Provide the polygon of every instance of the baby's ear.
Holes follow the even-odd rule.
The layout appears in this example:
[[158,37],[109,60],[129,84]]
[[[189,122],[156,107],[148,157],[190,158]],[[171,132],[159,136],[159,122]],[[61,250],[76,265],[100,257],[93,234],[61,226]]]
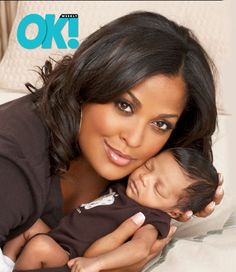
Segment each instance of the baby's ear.
[[174,209],[168,212],[167,213],[173,218],[177,218],[181,215],[185,213],[184,212],[177,208],[174,208]]

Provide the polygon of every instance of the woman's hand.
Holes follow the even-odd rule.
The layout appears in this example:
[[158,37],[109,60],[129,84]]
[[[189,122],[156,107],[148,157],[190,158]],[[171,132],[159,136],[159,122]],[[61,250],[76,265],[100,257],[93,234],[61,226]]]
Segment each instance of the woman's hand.
[[[209,216],[214,210],[216,204],[217,206],[222,201],[224,194],[223,186],[222,185],[224,180],[222,174],[220,173],[218,173],[219,177],[219,184],[214,197],[214,200],[205,207],[204,210],[201,211],[195,214],[196,216],[201,217],[205,217]],[[185,222],[189,220],[192,216],[193,215],[192,211],[188,211],[186,212],[178,218],[176,220],[180,221],[181,222]]]
[[[153,244],[149,254],[141,261],[135,264],[125,268],[124,267],[120,269],[115,269],[109,270],[109,271],[110,272],[136,272],[141,271],[146,264],[151,260],[160,254],[164,247],[169,243],[173,236],[177,228],[175,227],[177,226],[171,226],[170,230],[167,237],[161,240],[155,240]],[[136,233],[140,232],[139,231],[139,230],[142,231],[142,228],[140,228]],[[108,270],[104,270],[107,272]]]
[[[145,219],[143,213],[139,213],[123,222],[116,230],[95,242],[90,247],[85,253],[84,257],[92,257],[100,255],[115,249],[125,243],[129,238],[134,239],[135,235],[138,235],[138,232],[142,230],[142,225]],[[123,267],[120,269],[113,269],[108,271],[117,272],[125,271],[128,272],[134,272],[140,271],[146,263],[160,253],[165,246],[171,239],[176,229],[176,226],[171,226],[170,231],[168,235],[165,239],[159,240],[153,239],[153,243],[149,250],[146,251],[150,253],[146,255],[142,261],[134,265],[127,267]]]

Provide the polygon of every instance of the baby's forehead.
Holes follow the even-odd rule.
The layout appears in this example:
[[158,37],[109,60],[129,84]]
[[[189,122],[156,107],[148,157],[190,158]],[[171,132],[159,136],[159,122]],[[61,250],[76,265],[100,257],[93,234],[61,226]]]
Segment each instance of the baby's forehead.
[[150,161],[158,161],[160,159],[172,158],[175,164],[176,163],[177,163],[174,157],[174,156],[170,150],[165,150],[161,152],[147,160]]
[[151,163],[153,168],[159,167],[158,168],[159,172],[160,171],[164,168],[158,166],[161,165],[165,165],[165,172],[167,168],[169,170],[171,170],[172,172],[179,171],[180,170],[183,175],[181,175],[182,178],[180,179],[184,182],[186,182],[189,184],[196,182],[196,179],[189,175],[189,174],[186,170],[176,159],[174,155],[171,151],[172,150],[165,150],[163,151],[150,159],[145,163]]

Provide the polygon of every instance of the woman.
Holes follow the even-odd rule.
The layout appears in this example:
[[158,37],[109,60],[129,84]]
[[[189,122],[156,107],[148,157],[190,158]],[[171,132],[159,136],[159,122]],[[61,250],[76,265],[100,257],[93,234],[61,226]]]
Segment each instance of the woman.
[[[55,227],[63,216],[81,204],[92,200],[102,193],[109,182],[124,178],[140,165],[163,149],[176,146],[188,146],[198,149],[212,161],[211,137],[215,129],[217,116],[215,97],[215,89],[211,63],[207,55],[191,32],[158,14],[146,12],[137,12],[120,18],[104,26],[86,39],[72,57],[66,56],[52,69],[51,63],[47,61],[41,72],[44,85],[38,90],[30,84],[26,86],[35,93],[4,105],[0,109],[0,153],[0,181],[1,185],[0,202],[0,239],[1,245],[28,229],[39,217],[51,227]],[[115,240],[118,246],[128,239],[142,225],[136,218],[124,222],[115,232],[105,238],[100,247],[106,247],[110,239]],[[138,271],[150,259],[161,250],[171,237],[171,232],[166,240],[154,241],[143,262],[120,271]],[[214,203],[210,203],[200,215],[205,216],[212,212]],[[223,192],[216,194],[216,202],[220,202]],[[181,220],[187,220],[190,210]],[[67,271],[61,268],[49,271]]]

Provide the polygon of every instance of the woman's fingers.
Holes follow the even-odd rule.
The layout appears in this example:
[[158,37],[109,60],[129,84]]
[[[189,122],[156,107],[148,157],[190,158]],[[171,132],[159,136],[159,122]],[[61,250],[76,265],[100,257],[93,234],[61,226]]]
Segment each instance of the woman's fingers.
[[151,253],[149,257],[153,257],[152,258],[159,254],[160,254],[163,249],[170,241],[173,237],[174,233],[176,232],[177,228],[176,226],[172,225],[170,228],[169,232],[166,238],[158,240],[156,240],[156,241],[153,245],[151,251]]
[[218,173],[219,181],[219,185],[223,185],[224,179],[223,174],[222,173]]
[[217,189],[214,197],[214,201],[216,205],[220,204],[222,200],[224,195],[224,191],[222,185],[219,185]]
[[[215,205],[219,205],[222,200],[224,195],[223,184],[224,181],[223,176],[221,173],[218,173],[219,177],[219,184],[218,186],[212,202],[211,202],[201,211],[195,214],[196,216],[201,217],[206,217],[210,215],[214,211]],[[181,222],[185,222],[189,220],[193,214],[192,211],[187,211],[177,219],[177,220]]]
[[140,212],[136,214],[122,223],[118,228],[109,235],[109,239],[111,239],[111,243],[112,242],[116,243],[116,246],[118,246],[122,244],[135,233],[136,230],[140,228],[143,224],[145,220],[145,217],[143,213]]
[[192,217],[193,213],[192,211],[186,211],[186,212],[182,214],[177,218],[174,219],[178,221],[181,222],[186,222]]
[[[137,272],[142,271],[142,269],[147,263],[149,261],[161,253],[161,252],[166,245],[172,238],[172,237],[176,230],[176,226],[171,226],[167,237],[163,239],[159,240],[155,240],[150,250],[150,254],[145,258],[141,261],[137,263],[127,267],[123,267],[118,269],[107,270],[110,272]],[[122,241],[124,237],[126,242],[127,238],[128,238],[133,235],[138,235],[139,231],[139,234],[145,230],[145,226],[139,229],[137,233],[133,233],[142,225],[144,220],[143,215],[138,215],[136,216],[131,218],[122,223],[115,232],[119,233],[119,232],[123,235]],[[127,233],[131,234],[132,235],[127,235]],[[110,234],[114,234],[114,231],[113,233]]]
[[220,173],[218,173],[219,177],[219,184],[214,197],[214,201],[217,206],[222,200],[224,195],[223,185],[224,179],[222,174]]
[[202,217],[206,217],[208,216],[214,211],[215,205],[218,205],[222,200],[224,195],[223,184],[224,178],[223,180],[223,175],[220,173],[218,173],[219,177],[219,184],[215,194],[214,197],[213,201],[207,205],[204,209],[205,210],[199,211],[201,212],[196,213],[196,216]]
[[[158,240],[155,241],[150,252],[149,256],[148,256],[143,260],[136,264],[129,267],[125,268],[126,269],[121,271],[132,272],[142,271],[142,268],[151,260],[160,254],[163,249],[169,242],[172,238],[177,228],[176,226],[171,226],[170,229],[168,236],[166,238]],[[120,270],[114,270],[114,272],[120,272]]]
[[144,217],[143,213],[139,212],[133,216],[122,223],[117,229],[103,237],[102,237],[93,243],[86,251],[84,255],[84,257],[92,257],[100,255],[108,252],[115,249],[120,246],[132,236],[133,236],[136,231],[141,227],[145,220],[145,215]]
[[210,215],[214,210],[215,206],[216,205],[214,201],[211,202],[201,211],[195,214],[196,216],[201,217],[206,217]]

